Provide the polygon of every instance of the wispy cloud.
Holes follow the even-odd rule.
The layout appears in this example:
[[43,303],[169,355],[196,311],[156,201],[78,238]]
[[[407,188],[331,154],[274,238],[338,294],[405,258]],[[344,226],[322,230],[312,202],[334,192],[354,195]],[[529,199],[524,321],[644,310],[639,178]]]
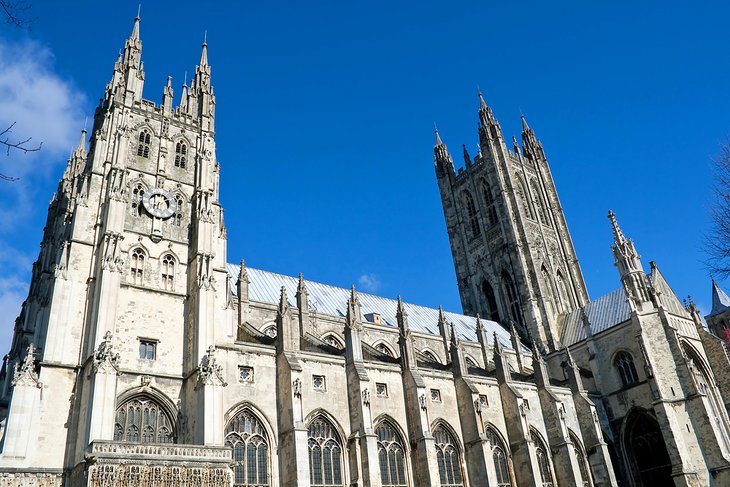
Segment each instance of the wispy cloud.
[[0,181],[0,355],[8,350],[15,320],[20,310],[20,305],[26,297],[32,264],[38,251],[38,241],[45,211],[55,185],[54,181],[77,143],[83,123],[86,98],[75,86],[73,82],[58,74],[54,65],[55,59],[50,49],[30,39],[15,42],[0,40],[0,131],[15,123],[12,133],[6,135],[10,141],[20,141],[32,137],[29,147],[43,142],[41,151],[24,154],[15,150],[8,152],[0,145],[0,173],[19,178],[16,182]]
[[363,290],[369,292],[376,292],[380,288],[381,284],[380,280],[376,275],[371,273],[361,275],[358,279],[358,287]]

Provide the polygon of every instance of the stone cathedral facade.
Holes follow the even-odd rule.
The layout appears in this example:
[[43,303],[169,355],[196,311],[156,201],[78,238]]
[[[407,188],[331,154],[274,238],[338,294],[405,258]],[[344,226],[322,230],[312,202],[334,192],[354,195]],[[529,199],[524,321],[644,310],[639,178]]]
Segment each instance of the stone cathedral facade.
[[85,131],[66,168],[51,205],[28,296],[15,323],[14,340],[0,372],[0,486],[397,486],[401,487],[730,485],[730,437],[725,390],[730,366],[723,342],[705,331],[695,306],[681,304],[653,262],[647,276],[632,241],[624,236],[611,213],[620,289],[590,302],[542,146],[525,122],[521,145],[507,148],[497,121],[482,98],[479,113],[480,152],[457,171],[448,150],[437,135],[435,165],[464,311],[463,315],[363,293],[229,263],[215,146],[215,98],[205,44],[193,79],[174,102],[169,78],[159,105],[142,98],[144,78],[138,17],[94,116],[88,149]]

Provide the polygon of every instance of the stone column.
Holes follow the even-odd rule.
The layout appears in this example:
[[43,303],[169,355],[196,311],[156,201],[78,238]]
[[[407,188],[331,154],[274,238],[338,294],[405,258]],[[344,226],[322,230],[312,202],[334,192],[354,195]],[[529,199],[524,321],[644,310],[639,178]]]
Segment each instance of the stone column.
[[31,445],[31,438],[37,440],[42,385],[35,370],[35,349],[32,343],[28,347],[26,356],[23,362],[16,365],[12,381],[12,395],[9,408],[3,445],[3,458],[10,459],[21,459],[26,457],[29,446],[34,449],[36,445]]

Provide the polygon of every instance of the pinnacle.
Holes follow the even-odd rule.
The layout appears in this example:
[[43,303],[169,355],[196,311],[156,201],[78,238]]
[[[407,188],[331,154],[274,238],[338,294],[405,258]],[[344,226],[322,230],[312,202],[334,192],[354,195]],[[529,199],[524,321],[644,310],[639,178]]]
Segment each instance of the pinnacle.
[[207,50],[208,46],[206,41],[204,41],[202,45],[202,49],[200,62],[200,66],[207,66],[208,64],[208,59]]
[[531,130],[528,124],[527,123],[526,118],[521,113],[521,119],[522,123],[523,133],[527,132]]
[[436,142],[435,146],[440,146],[445,145],[442,141],[439,134],[438,130],[436,128],[435,132]]
[[615,243],[619,244],[625,243],[626,239],[621,230],[616,219],[615,214],[611,209],[608,213],[608,218],[610,219],[612,226],[614,237]]
[[140,34],[139,30],[140,20],[139,12],[138,11],[138,15],[135,17],[133,27],[132,34],[131,32],[130,39],[133,40],[139,40],[140,38]]
[[488,108],[486,103],[480,90],[478,93],[478,95],[480,102],[480,109],[484,109],[485,110]]

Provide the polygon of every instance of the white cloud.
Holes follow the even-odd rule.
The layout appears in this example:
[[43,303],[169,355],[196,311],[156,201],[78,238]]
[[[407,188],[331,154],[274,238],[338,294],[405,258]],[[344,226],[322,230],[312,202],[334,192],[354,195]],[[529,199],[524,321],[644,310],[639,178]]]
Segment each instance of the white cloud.
[[0,181],[0,235],[6,238],[0,238],[0,355],[8,351],[16,317],[27,294],[32,263],[38,251],[39,228],[60,171],[78,142],[83,123],[86,98],[73,83],[55,71],[53,53],[46,47],[30,39],[14,42],[0,39],[0,131],[14,123],[13,132],[5,135],[12,142],[32,137],[30,147],[43,142],[41,151],[24,154],[16,150],[7,151],[0,145],[0,173],[20,178],[14,182]]
[[358,279],[359,288],[365,291],[370,292],[375,292],[381,287],[381,282],[375,274],[370,273],[361,275]]

